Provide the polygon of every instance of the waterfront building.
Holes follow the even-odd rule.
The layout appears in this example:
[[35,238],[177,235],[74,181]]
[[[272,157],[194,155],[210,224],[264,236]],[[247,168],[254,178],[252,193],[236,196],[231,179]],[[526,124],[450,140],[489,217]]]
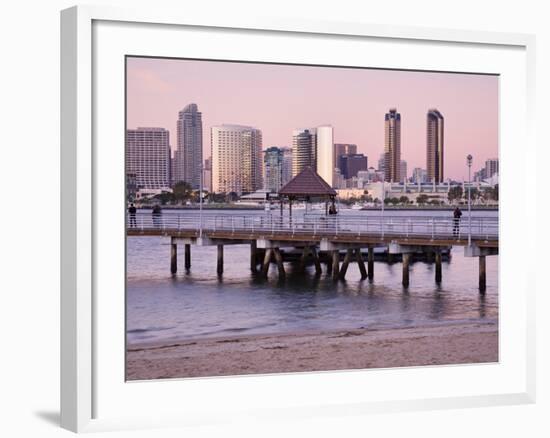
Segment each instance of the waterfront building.
[[405,160],[401,160],[400,163],[400,178],[399,182],[406,182],[407,180],[407,163]]
[[386,155],[385,153],[381,153],[378,162],[378,170],[382,172],[384,172],[385,168],[385,163]]
[[143,189],[152,190],[165,190],[169,188],[170,168],[170,158],[169,131],[163,128],[154,127],[150,128],[146,127],[139,127],[136,129],[128,129],[126,135],[126,172],[135,176],[135,186],[137,190]]
[[428,182],[428,176],[427,171],[426,169],[418,168],[418,167],[413,169],[412,176],[412,182],[415,184],[420,184]]
[[292,148],[288,147],[281,147],[283,155],[282,162],[282,184],[284,185],[289,182],[292,178],[292,173],[293,153]]
[[263,160],[264,164],[264,174],[263,172],[264,189],[268,192],[277,192],[283,185],[283,152],[282,148],[276,147],[271,147],[264,151],[264,156]]
[[401,182],[401,116],[394,107],[385,115],[385,143],[384,150],[385,158],[384,163],[385,179],[389,182]]
[[229,193],[234,192],[239,195],[253,192],[262,188],[262,134],[260,130],[254,127],[237,125],[223,125],[211,127],[212,173],[212,191],[218,193]]
[[357,172],[367,170],[368,166],[368,158],[363,154],[344,154],[339,156],[338,164],[338,168],[345,179],[349,179],[357,176]]
[[202,134],[202,113],[198,111],[198,107],[195,103],[191,103],[179,112],[177,123],[177,149],[175,153],[175,162],[173,167],[174,171],[172,182],[174,184],[180,181],[188,182],[194,188],[199,188],[200,182],[200,174],[203,157],[202,151],[203,147]]
[[211,156],[204,161],[203,186],[203,189],[206,191],[211,192],[212,188],[212,173],[211,160],[212,162]]
[[334,146],[334,156],[333,161],[334,159],[335,166],[338,166],[340,156],[345,155],[350,155],[357,154],[357,145],[355,144],[339,143],[335,143]]
[[427,137],[426,160],[426,166],[429,182],[433,182],[440,183],[444,181],[444,119],[441,113],[436,109],[430,109],[427,114]]
[[486,160],[485,165],[485,178],[489,179],[490,178],[494,175],[499,173],[499,162],[498,158],[494,158]]
[[292,159],[293,159],[292,174],[294,177],[307,167],[314,169],[328,184],[332,186],[334,177],[334,153],[333,130],[332,126],[324,125],[320,127],[299,129],[293,131]]

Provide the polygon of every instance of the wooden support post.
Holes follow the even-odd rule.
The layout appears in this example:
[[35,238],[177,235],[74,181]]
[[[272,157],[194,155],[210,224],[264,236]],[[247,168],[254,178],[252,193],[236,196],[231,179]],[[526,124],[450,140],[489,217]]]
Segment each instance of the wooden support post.
[[315,247],[310,247],[311,254],[312,254],[315,266],[316,274],[321,276],[322,272],[321,266],[317,251]]
[[368,277],[372,282],[374,275],[374,248],[369,246],[368,251]]
[[250,268],[252,272],[257,272],[257,248],[256,241],[252,241],[250,245]]
[[330,274],[332,271],[332,259],[333,261],[332,253],[326,252],[325,253],[326,262],[327,270],[327,274]]
[[305,246],[303,249],[302,254],[300,258],[300,263],[299,268],[302,272],[305,270],[307,257],[309,252],[309,247]]
[[338,250],[334,250],[336,251],[332,251],[332,276],[334,280],[337,280],[339,275],[339,259],[340,255]]
[[177,244],[173,243],[171,245],[171,272],[172,274],[176,274],[177,272]]
[[224,268],[224,246],[222,245],[217,245],[217,271],[218,275],[222,275]]
[[345,275],[346,275],[349,264],[352,258],[353,253],[354,249],[348,248],[341,267],[340,271],[340,275],[339,275],[341,279],[345,279]]
[[280,279],[284,278],[286,274],[285,271],[283,262],[283,258],[278,247],[273,249],[273,253],[278,269],[279,277]]
[[273,249],[269,248],[265,250],[265,252],[264,259],[262,267],[262,276],[267,277],[271,260],[272,254],[272,250]]
[[436,283],[441,283],[442,279],[442,256],[440,251],[439,250],[435,252],[435,279]]
[[486,256],[481,255],[483,256],[479,256],[479,289],[480,293],[484,294],[486,290]]
[[189,244],[185,244],[185,269],[190,269],[191,265],[191,245]]
[[409,271],[410,255],[409,253],[405,253],[403,254],[402,255],[402,264],[403,272],[402,283],[405,288],[408,288],[409,284]]
[[357,261],[361,275],[361,279],[363,280],[368,277],[367,276],[367,270],[366,270],[360,247],[355,250],[355,253]]

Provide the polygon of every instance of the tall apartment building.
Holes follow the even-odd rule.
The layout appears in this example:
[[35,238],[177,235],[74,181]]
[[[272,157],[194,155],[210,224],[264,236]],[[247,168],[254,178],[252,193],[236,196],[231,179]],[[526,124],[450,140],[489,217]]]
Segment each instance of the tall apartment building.
[[212,174],[212,191],[218,193],[227,193],[234,192],[240,195],[253,192],[262,188],[262,134],[260,130],[253,127],[237,125],[220,125],[211,128]]
[[293,131],[293,143],[292,150],[293,162],[292,173],[294,177],[306,167],[312,167],[328,184],[332,186],[335,166],[334,159],[334,151],[333,130],[332,126],[326,125],[313,128],[298,129]]
[[399,182],[405,182],[407,179],[407,163],[405,160],[401,160],[400,163],[400,178]]
[[210,156],[209,158],[205,159],[204,164],[203,183],[203,187],[205,191],[211,192],[212,188],[212,171],[211,162],[212,160]]
[[282,149],[277,147],[270,147],[264,151],[264,155],[263,159],[264,165],[263,169],[264,169],[263,177],[264,189],[270,192],[277,192],[282,187],[283,155]]
[[490,159],[486,160],[485,165],[485,178],[490,178],[494,175],[499,173],[499,159],[497,158],[492,158],[494,159]]
[[293,159],[293,153],[292,148],[288,147],[282,147],[281,149],[283,154],[282,171],[282,184],[283,186],[291,180],[293,175],[292,173]]
[[198,111],[198,107],[195,103],[191,103],[179,112],[177,123],[177,149],[174,155],[174,160],[172,181],[174,184],[180,181],[188,182],[194,188],[198,188],[200,184],[200,180],[201,164],[203,159],[202,148],[203,150],[202,133],[202,113]]
[[400,182],[401,180],[400,174],[401,168],[401,115],[393,107],[385,116],[385,144],[384,148],[385,160],[384,164],[385,180],[388,182]]
[[433,182],[440,183],[444,181],[444,119],[441,113],[436,109],[429,109],[427,115],[427,129],[426,168],[429,182]]
[[136,129],[128,129],[126,135],[126,172],[135,176],[135,185],[138,190],[142,189],[157,190],[169,188],[170,166],[170,156],[169,131],[163,128],[155,128],[139,127]]
[[427,183],[428,181],[427,171],[425,169],[419,168],[418,167],[413,169],[412,176],[412,181],[414,184],[418,184]]

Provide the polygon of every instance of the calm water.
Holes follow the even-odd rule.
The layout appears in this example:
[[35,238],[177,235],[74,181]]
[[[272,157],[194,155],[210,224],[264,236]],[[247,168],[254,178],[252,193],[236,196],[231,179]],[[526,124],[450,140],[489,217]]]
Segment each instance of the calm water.
[[[251,273],[249,266],[249,245],[225,245],[225,261],[223,278],[218,278],[216,271],[216,247],[192,247],[192,268],[187,273],[183,266],[183,250],[178,253],[178,273],[174,278],[170,273],[170,247],[165,240],[155,237],[129,237],[127,244],[127,339],[130,344],[181,339],[258,334],[286,333],[337,329],[411,327],[435,324],[448,324],[460,321],[495,322],[498,316],[498,256],[487,257],[487,293],[481,297],[478,291],[478,258],[464,258],[462,247],[453,248],[449,262],[443,262],[442,272],[443,280],[439,287],[434,283],[435,265],[423,262],[412,263],[410,270],[410,285],[407,292],[401,286],[401,263],[389,264],[382,262],[375,262],[373,283],[361,280],[356,263],[350,264],[345,282],[334,283],[325,273],[325,264],[322,277],[316,278],[313,267],[309,267],[305,274],[293,271],[291,263],[286,264],[287,280],[279,283],[275,265],[271,266],[268,281],[260,279]],[[380,212],[346,211],[341,214],[360,215],[376,215]],[[260,211],[224,213],[225,214],[247,215],[266,214]],[[426,215],[449,216],[451,212],[421,212]],[[496,212],[473,212],[477,216],[497,216]],[[411,213],[395,211],[391,215],[406,215]],[[199,214],[196,210],[178,214]]]

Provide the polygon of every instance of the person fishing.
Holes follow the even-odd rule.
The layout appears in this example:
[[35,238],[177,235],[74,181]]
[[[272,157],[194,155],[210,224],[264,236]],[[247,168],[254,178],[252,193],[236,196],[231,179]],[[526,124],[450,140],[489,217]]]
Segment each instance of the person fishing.
[[453,236],[458,237],[460,232],[460,219],[462,215],[462,213],[458,206],[454,209],[453,216]]

